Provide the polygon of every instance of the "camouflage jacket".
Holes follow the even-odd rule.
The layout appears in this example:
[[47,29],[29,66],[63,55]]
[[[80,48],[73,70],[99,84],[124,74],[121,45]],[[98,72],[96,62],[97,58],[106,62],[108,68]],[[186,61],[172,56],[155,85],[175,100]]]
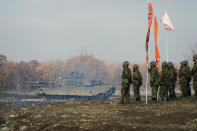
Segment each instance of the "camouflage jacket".
[[157,68],[155,67],[148,69],[148,71],[150,75],[150,82],[151,86],[158,86],[159,84],[159,73]]
[[122,80],[126,80],[124,79],[128,80],[129,83],[132,83],[132,79],[131,70],[128,68],[124,68],[122,74]]
[[177,80],[177,73],[175,68],[170,68],[169,71],[169,83],[171,84],[175,84]]
[[179,76],[179,82],[189,82],[191,79],[191,75],[190,68],[187,66],[181,66],[180,70],[179,71],[178,78]]
[[194,81],[197,81],[197,62],[195,62],[193,67],[191,73],[192,76]]
[[169,77],[170,77],[169,69],[168,68],[164,68],[163,70],[162,68],[162,71],[160,75],[160,85],[169,85],[169,81],[170,81]]
[[138,71],[140,70],[137,70],[133,71],[133,84],[137,86],[143,85],[142,84],[142,77],[140,72]]

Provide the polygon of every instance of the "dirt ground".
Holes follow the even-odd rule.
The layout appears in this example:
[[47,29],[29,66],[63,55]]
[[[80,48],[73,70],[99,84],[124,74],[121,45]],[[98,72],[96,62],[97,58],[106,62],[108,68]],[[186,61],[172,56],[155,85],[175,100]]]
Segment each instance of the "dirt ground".
[[161,130],[197,130],[197,97],[189,97],[187,98],[179,98],[167,102],[149,103],[146,105],[143,100],[142,102],[131,102],[131,104],[126,105],[122,105],[118,104],[119,99],[104,100],[96,100],[79,102],[75,102],[63,103],[54,105],[42,106],[35,106],[15,108],[4,109],[0,109],[0,130],[28,130],[26,131],[35,130],[45,131],[50,130],[67,130],[71,131],[80,130],[112,130],[116,131],[121,130]]

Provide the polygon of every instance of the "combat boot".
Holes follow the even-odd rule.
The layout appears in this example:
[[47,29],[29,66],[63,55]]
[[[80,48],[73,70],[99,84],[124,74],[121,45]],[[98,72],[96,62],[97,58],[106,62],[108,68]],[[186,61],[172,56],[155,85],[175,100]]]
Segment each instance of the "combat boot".
[[121,98],[120,102],[117,104],[124,104],[124,98]]
[[163,101],[168,101],[170,99],[167,97],[163,99],[165,100]]
[[130,104],[130,99],[131,98],[127,97],[125,99],[125,104]]
[[130,101],[130,100],[127,99],[125,103],[128,104],[132,103]]
[[123,104],[125,103],[121,101],[117,104]]
[[172,99],[175,99],[176,97],[175,93],[172,97]]
[[151,102],[154,103],[158,102],[157,101],[157,98],[152,98]]
[[136,102],[139,102],[140,100],[140,98],[136,98]]

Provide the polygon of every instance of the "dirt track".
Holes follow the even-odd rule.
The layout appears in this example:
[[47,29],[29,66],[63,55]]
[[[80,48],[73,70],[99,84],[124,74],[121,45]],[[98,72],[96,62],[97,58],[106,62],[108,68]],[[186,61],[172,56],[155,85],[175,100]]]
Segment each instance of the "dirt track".
[[0,110],[0,130],[43,130],[107,130],[197,130],[197,97],[190,97],[188,98],[180,98],[166,102],[161,102],[145,105],[144,102],[133,103],[126,105],[121,105],[117,104],[120,99],[106,100],[96,100],[92,101],[80,102],[64,103],[55,105],[47,106],[35,106],[19,108],[5,109]]

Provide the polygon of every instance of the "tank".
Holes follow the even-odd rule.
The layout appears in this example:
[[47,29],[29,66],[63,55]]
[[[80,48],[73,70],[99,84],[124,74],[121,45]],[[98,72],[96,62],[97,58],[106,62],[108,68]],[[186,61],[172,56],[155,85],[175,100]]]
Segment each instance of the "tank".
[[76,79],[62,79],[55,82],[54,86],[47,87],[43,88],[36,89],[36,94],[40,97],[45,97],[51,99],[68,99],[72,98],[77,99],[83,99],[87,100],[98,99],[106,99],[112,96],[115,92],[115,87],[106,85],[103,84],[102,80],[94,80]]

